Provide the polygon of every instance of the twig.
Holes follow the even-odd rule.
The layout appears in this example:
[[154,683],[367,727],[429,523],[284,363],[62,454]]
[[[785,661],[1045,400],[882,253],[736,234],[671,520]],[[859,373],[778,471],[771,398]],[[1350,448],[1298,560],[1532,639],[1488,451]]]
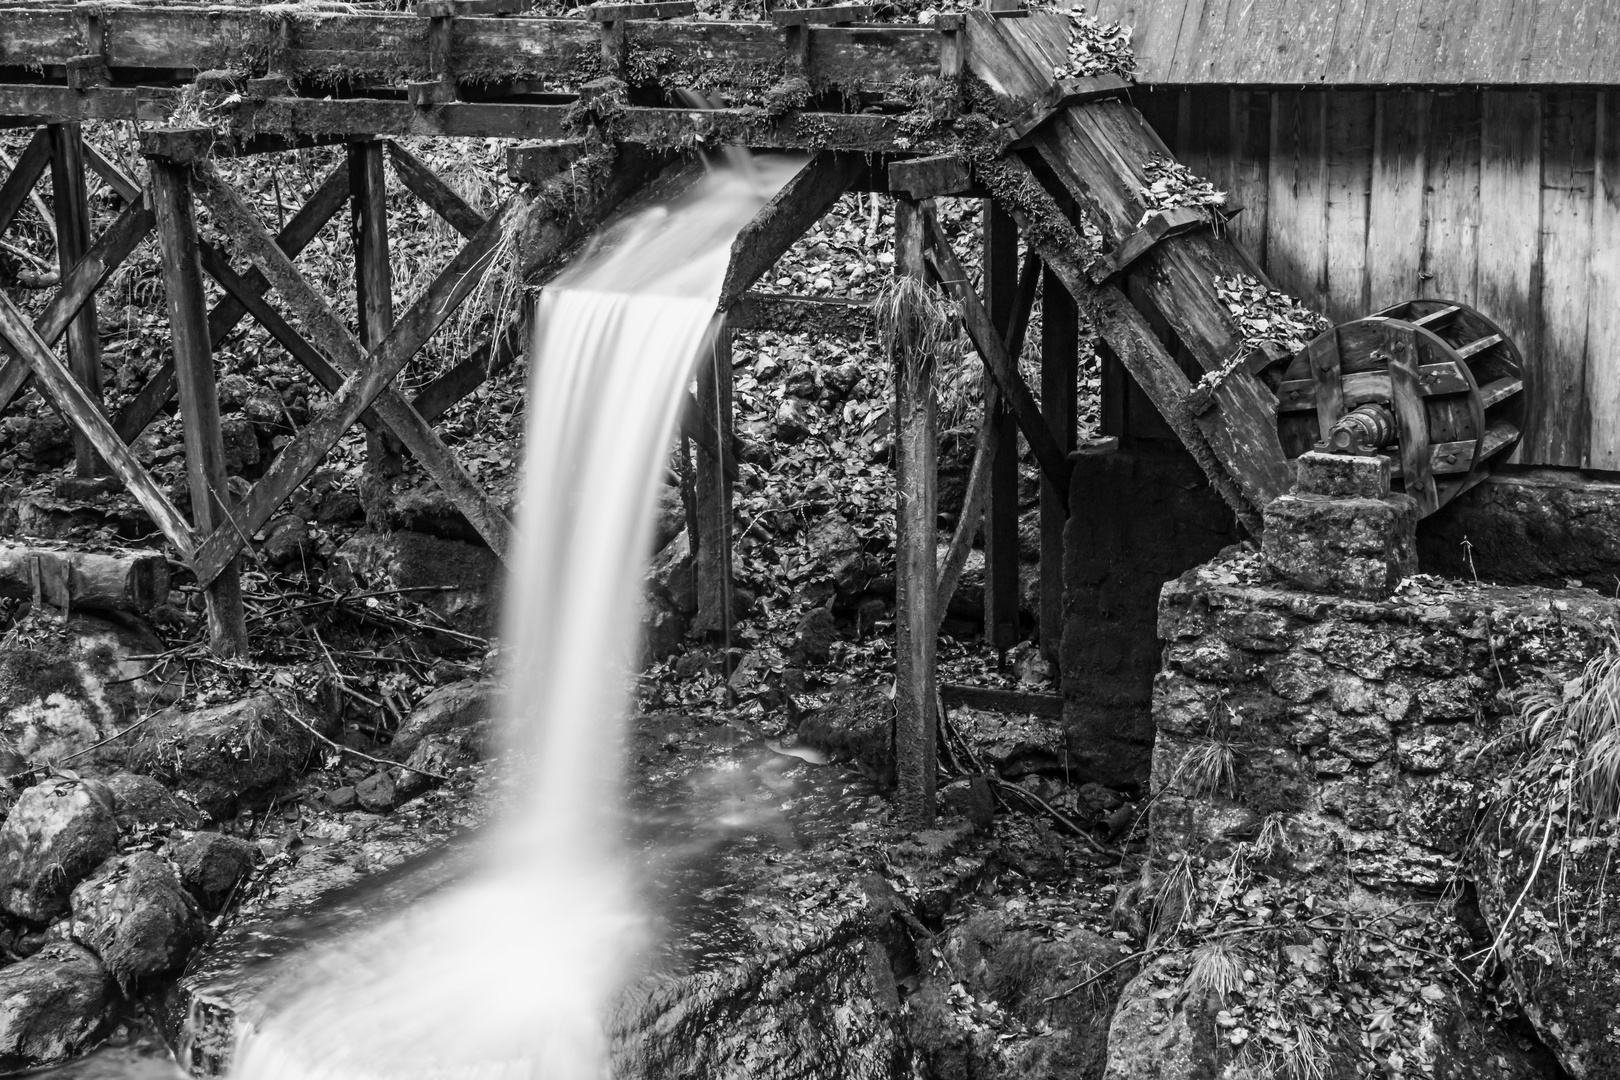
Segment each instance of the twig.
[[1117,856],[1120,852],[1104,847],[1096,841],[1083,829],[1040,797],[1019,786],[996,777],[987,777],[994,786],[1004,788],[1035,804],[1095,851],[1102,854]]
[[408,764],[380,759],[353,748],[337,743],[307,722],[292,709],[288,709],[287,714],[292,720],[322,742],[341,753],[348,754],[367,762],[385,768],[398,767],[441,782],[450,783],[450,777],[412,766]]
[[1063,990],[1057,992],[1044,998],[1042,1003],[1049,1003],[1073,993],[1090,985],[1110,973],[1127,964],[1146,956],[1150,950],[1143,949],[1129,955]]

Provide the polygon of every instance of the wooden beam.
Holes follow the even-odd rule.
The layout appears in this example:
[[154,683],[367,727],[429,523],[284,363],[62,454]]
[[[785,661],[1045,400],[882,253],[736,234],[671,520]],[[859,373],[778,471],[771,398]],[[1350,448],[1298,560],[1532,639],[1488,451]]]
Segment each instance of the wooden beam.
[[424,386],[412,400],[412,405],[429,423],[436,420],[485,381],[506,370],[520,353],[523,342],[523,319],[520,313],[509,319],[502,331],[484,342],[468,357]]
[[[935,818],[937,711],[935,652],[938,620],[933,609],[938,585],[936,560],[937,466],[936,404],[933,383],[933,357],[894,355],[896,398],[896,630],[895,753],[898,781],[898,805],[901,819],[914,830],[929,827]],[[895,273],[920,281],[925,280],[926,204],[900,197],[895,200]]]
[[973,708],[1000,713],[1033,715],[1051,718],[1062,718],[1064,699],[1058,695],[973,686],[962,684],[946,683],[941,685],[941,699],[946,706]]
[[8,228],[51,161],[51,144],[45,128],[39,128],[34,134],[18,158],[15,165],[0,188],[0,233]]
[[[732,485],[724,470],[725,455],[717,457],[712,451],[696,461],[695,492],[698,529],[695,561],[698,607],[692,629],[701,633],[718,634],[729,630],[733,614],[728,607],[732,594]],[[734,427],[731,333],[723,323],[718,329],[710,353],[697,370],[695,426],[702,442],[723,448],[731,442]]]
[[[327,409],[284,449],[244,502],[244,534],[251,535],[261,527],[368,406],[398,435],[450,499],[497,554],[505,558],[511,526],[423,420],[391,386],[394,376],[476,287],[517,207],[509,201],[440,273],[406,313],[368,354],[240,199],[210,168],[198,172],[209,207],[242,249],[290,305],[329,361],[347,376]],[[243,538],[218,530],[204,542],[198,568],[199,578],[223,562],[227,550]]]
[[[346,155],[350,174],[350,234],[355,256],[358,339],[364,350],[371,351],[386,337],[394,322],[393,291],[388,239],[387,186],[384,143],[374,140],[349,142]],[[402,447],[387,431],[367,430],[367,465],[375,478],[382,480],[400,475],[404,467]]]
[[871,4],[844,4],[835,6],[812,8],[775,8],[770,11],[770,21],[778,27],[800,27],[812,25],[834,25],[870,21],[874,15]]
[[1019,374],[1000,339],[995,333],[983,306],[970,286],[970,281],[936,222],[931,222],[933,242],[927,256],[935,262],[936,272],[941,282],[962,304],[965,327],[991,374],[1008,397],[1013,414],[1043,471],[1061,491],[1067,492],[1068,463],[1041,417],[1033,396]]
[[469,238],[483,226],[485,218],[463,200],[446,182],[397,142],[388,141],[387,152],[396,174],[405,186],[465,238]]
[[[346,202],[350,191],[349,170],[345,162],[331,170],[306,202],[278,234],[277,244],[292,257],[299,254]],[[131,444],[174,395],[175,383],[173,359],[164,364],[120,412],[115,425],[120,437]],[[217,302],[209,314],[210,348],[218,349],[246,315],[248,310],[237,297],[228,294]],[[254,268],[242,275],[244,284],[262,296],[269,288],[269,282]]]
[[86,432],[97,451],[183,557],[189,559],[196,551],[191,528],[163,491],[143,469],[133,452],[116,434],[95,403],[40,337],[25,315],[0,292],[0,336],[28,362],[41,389],[75,428]]
[[[1041,413],[1066,457],[1076,449],[1077,422],[1076,405],[1078,370],[1078,310],[1075,300],[1048,268],[1042,286]],[[1056,491],[1050,480],[1043,475],[1040,496],[1040,521],[1041,525],[1039,635],[1042,652],[1054,664],[1060,663],[1065,585],[1064,571],[1065,555],[1064,533],[1071,507],[1067,494]]]
[[[79,123],[50,125],[52,190],[60,276],[65,278],[92,245],[85,178],[82,132]],[[103,400],[100,341],[94,297],[91,293],[69,324],[67,350],[70,369],[96,403]],[[83,478],[98,475],[105,471],[84,432],[74,430],[73,438],[76,473]]]
[[[187,167],[154,156],[148,160],[152,178],[153,207],[161,243],[164,280],[181,405],[187,475],[196,530],[202,535],[231,520],[232,508],[227,482],[218,396],[207,329],[206,305]],[[222,657],[244,655],[248,646],[238,561],[232,558],[205,582],[211,649]]]
[[[997,394],[995,408],[988,410],[990,457],[988,463],[989,482],[984,524],[985,577],[984,598],[985,639],[995,648],[1005,652],[1021,639],[1021,558],[1019,536],[1020,496],[1017,425],[1009,406],[1009,394]],[[1018,290],[1018,238],[1016,225],[995,200],[985,200],[982,215],[984,305],[991,332],[999,342],[1005,342],[1014,316]],[[1019,355],[1007,353],[1016,372]],[[942,232],[935,235],[935,245],[947,242]]]
[[595,23],[618,22],[630,19],[647,19],[660,20],[690,17],[696,14],[695,0],[660,0],[660,2],[638,3],[592,3],[586,10],[588,19]]
[[918,200],[966,192],[973,187],[971,169],[966,158],[958,154],[943,154],[895,161],[888,165],[887,182],[889,191]]
[[795,241],[833,206],[863,165],[857,155],[823,151],[815,155],[760,211],[741,231],[732,245],[730,262],[718,305],[718,310],[727,311],[759,277],[769,270]]
[[[48,347],[53,347],[82,306],[153,228],[153,212],[139,201],[127,207],[62,281],[59,288],[34,322],[35,330]],[[7,408],[32,374],[31,365],[6,342],[0,341],[0,349],[9,357],[0,372],[0,412]]]

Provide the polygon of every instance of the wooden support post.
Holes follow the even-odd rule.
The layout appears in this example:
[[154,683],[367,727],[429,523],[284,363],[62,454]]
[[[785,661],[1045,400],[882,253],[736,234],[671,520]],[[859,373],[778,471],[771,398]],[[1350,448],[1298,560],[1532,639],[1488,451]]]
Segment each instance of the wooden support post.
[[[723,459],[717,460],[711,455],[698,455],[695,484],[698,532],[695,538],[698,606],[693,629],[706,634],[724,633],[730,628],[732,612],[727,606],[731,598],[732,486],[725,474]],[[717,329],[711,354],[699,367],[697,375],[697,426],[707,439],[726,447],[731,442],[733,423],[733,393],[731,331],[723,324]]]
[[[938,621],[934,610],[937,586],[937,518],[936,407],[931,357],[894,356],[897,424],[896,459],[896,725],[895,736],[899,809],[904,820],[915,829],[932,824],[935,814],[937,712],[935,650]],[[895,273],[925,280],[925,204],[898,196],[895,201]]]
[[[985,637],[997,650],[1007,650],[1020,639],[1019,488],[1017,427],[1009,405],[1002,399],[989,416],[991,446],[989,493],[984,531],[985,569]],[[984,200],[984,278],[987,309],[995,335],[1004,339],[1016,306],[1019,255],[1016,225],[997,202]],[[1011,357],[1015,370],[1019,357]]]
[[[1078,356],[1078,311],[1076,302],[1052,271],[1045,269],[1042,291],[1041,409],[1044,420],[1066,456],[1076,448],[1076,396]],[[1071,506],[1065,492],[1059,492],[1043,472],[1040,507],[1041,528],[1039,637],[1043,654],[1054,664],[1059,662],[1063,621],[1064,575],[1064,532]]]
[[[192,502],[192,515],[198,534],[205,535],[230,518],[218,401],[207,323],[207,313],[188,169],[155,156],[149,159],[152,178],[153,206],[162,250],[162,260],[183,421],[187,472]],[[219,655],[241,655],[248,649],[238,559],[232,558],[206,588],[211,646]]]
[[[385,146],[380,140],[349,142],[347,156],[350,178],[350,229],[355,255],[358,323],[358,337],[366,352],[376,348],[393,328],[394,318],[387,224]],[[403,470],[403,453],[398,439],[386,432],[367,432],[368,463],[377,478],[397,477]]]
[[[50,125],[52,187],[60,273],[64,279],[91,246],[90,225],[84,172],[85,168],[81,128],[77,123]],[[103,398],[99,333],[94,296],[83,305],[67,329],[69,368],[94,401],[99,404]],[[87,436],[75,429],[73,433],[76,473],[84,478],[106,472]]]

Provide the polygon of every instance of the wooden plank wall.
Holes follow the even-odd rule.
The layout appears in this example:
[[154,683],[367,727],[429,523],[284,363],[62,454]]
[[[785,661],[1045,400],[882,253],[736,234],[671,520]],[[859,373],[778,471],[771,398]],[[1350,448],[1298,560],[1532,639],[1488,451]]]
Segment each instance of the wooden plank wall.
[[1133,98],[1179,159],[1232,194],[1246,209],[1233,224],[1234,235],[1278,284],[1342,322],[1411,297],[1458,298],[1503,324],[1526,355],[1532,412],[1516,462],[1620,471],[1620,90],[1263,90],[1200,87],[1137,89]]

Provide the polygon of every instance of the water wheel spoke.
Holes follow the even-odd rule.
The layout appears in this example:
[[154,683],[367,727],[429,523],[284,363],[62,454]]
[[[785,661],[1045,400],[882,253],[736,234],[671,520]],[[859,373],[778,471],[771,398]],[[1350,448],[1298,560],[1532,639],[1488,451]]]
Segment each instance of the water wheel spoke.
[[1523,391],[1523,382],[1520,378],[1504,377],[1495,380],[1480,388],[1480,398],[1482,407],[1488,409]]
[[1492,334],[1456,347],[1457,355],[1465,360],[1469,359],[1502,343],[1505,339],[1502,334]]

